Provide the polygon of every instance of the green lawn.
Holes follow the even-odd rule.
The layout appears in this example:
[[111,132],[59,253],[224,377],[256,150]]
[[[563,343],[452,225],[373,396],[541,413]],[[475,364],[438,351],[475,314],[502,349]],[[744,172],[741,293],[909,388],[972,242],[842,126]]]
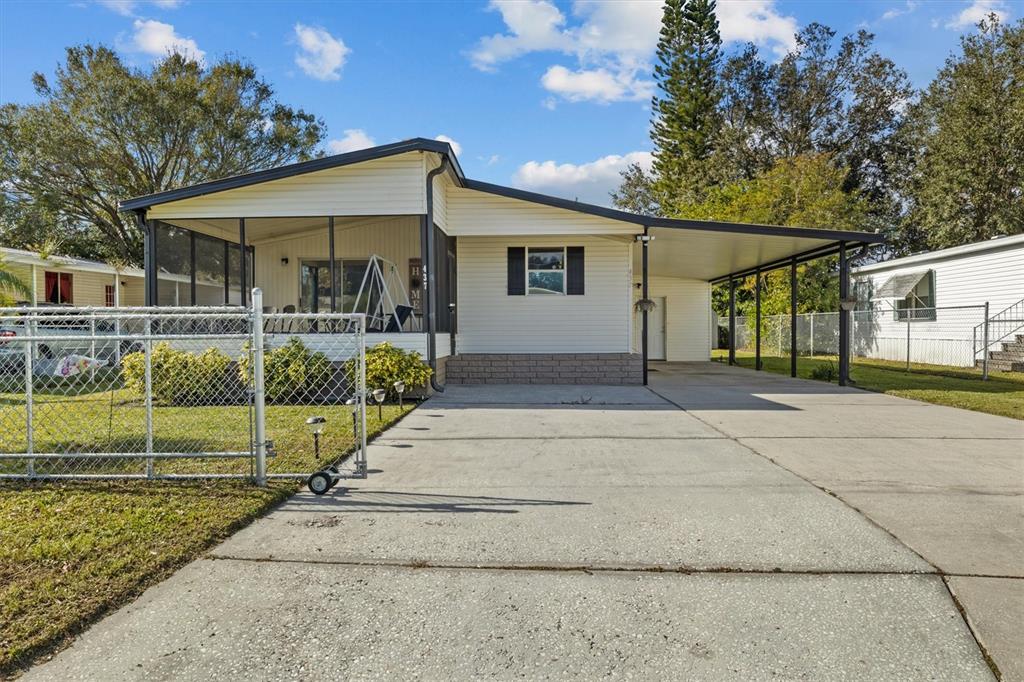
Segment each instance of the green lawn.
[[[884,360],[859,359],[851,365],[851,377],[855,386],[864,389],[927,402],[961,408],[1024,420],[1024,373],[991,372],[989,380],[982,382],[980,370],[921,364],[912,364],[909,373],[904,363]],[[807,380],[815,367],[831,364],[837,366],[837,357],[798,357],[798,376]],[[761,356],[764,370],[788,375],[790,371],[789,357]],[[753,352],[737,351],[737,365],[754,368]],[[727,351],[715,350],[712,357],[723,361],[727,356]]]
[[[126,602],[295,492],[298,483],[277,481],[262,489],[243,481],[189,482],[98,482],[0,483],[0,678],[60,646],[79,630]],[[137,451],[145,438],[144,407],[121,390],[99,385],[81,395],[69,396],[56,389],[39,393],[35,417],[37,426],[36,452],[67,446],[72,437],[78,447],[90,452]],[[335,456],[352,449],[351,412],[344,406],[271,406],[267,408],[267,436],[275,441],[278,454],[267,465],[270,472],[312,472],[318,468],[304,418],[315,413],[326,417],[328,426],[322,438],[323,452]],[[156,446],[172,452],[248,448],[249,417],[247,408],[231,406],[155,409]],[[15,394],[0,395],[0,452],[24,446],[24,411]],[[250,460],[158,460],[156,471],[248,473]],[[84,460],[75,464],[88,472],[141,472],[145,463],[114,460]],[[385,406],[380,420],[375,407],[368,410],[368,433],[371,437],[402,417],[412,407]],[[0,470],[19,470],[20,466],[7,461]],[[39,463],[39,467],[67,465]]]

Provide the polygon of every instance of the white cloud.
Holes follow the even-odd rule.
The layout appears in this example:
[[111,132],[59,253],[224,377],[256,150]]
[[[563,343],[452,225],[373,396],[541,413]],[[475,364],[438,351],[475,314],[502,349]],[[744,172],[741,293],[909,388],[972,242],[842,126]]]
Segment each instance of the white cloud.
[[650,170],[653,159],[651,152],[637,151],[622,155],[609,155],[588,163],[579,164],[530,161],[520,166],[513,177],[513,184],[520,188],[601,205],[609,205],[611,192],[621,185],[621,172],[634,163],[638,163],[646,170]]
[[158,58],[163,57],[171,53],[178,53],[201,62],[205,59],[205,52],[199,48],[195,40],[177,35],[173,25],[153,20],[136,19],[133,24],[134,30],[130,44],[126,46],[128,50],[153,56]]
[[919,4],[917,0],[906,0],[904,6],[891,8],[882,14],[881,20],[886,21],[908,14],[916,10]]
[[327,145],[327,149],[330,154],[339,154],[367,148],[375,146],[375,141],[363,129],[345,129],[343,138],[328,141]]
[[640,100],[647,99],[653,94],[654,82],[638,79],[635,71],[621,70],[613,73],[605,68],[571,71],[562,65],[556,65],[549,68],[540,81],[544,88],[570,101],[592,100],[602,103],[627,100]]
[[[495,71],[500,64],[532,52],[555,52],[576,57],[576,67],[555,64],[549,67],[541,79],[541,87],[569,101],[609,102],[648,99],[654,90],[648,78],[661,27],[662,7],[661,2],[600,2],[592,0],[577,0],[573,5],[573,23],[549,0],[491,0],[490,8],[500,13],[506,27],[505,32],[481,38],[468,55],[473,66],[484,71]],[[723,43],[751,41],[780,55],[795,46],[796,19],[777,13],[774,0],[720,0],[717,11]]]
[[717,5],[717,16],[723,43],[742,42],[751,42],[759,46],[768,47],[780,57],[795,46],[795,34],[799,28],[793,16],[782,16],[776,10],[774,0],[724,0]]
[[434,139],[439,141],[446,142],[451,146],[456,156],[460,156],[462,151],[461,145],[456,141],[450,137],[442,134],[443,135],[437,135]]
[[1003,0],[974,0],[970,4],[948,22],[945,26],[950,29],[962,29],[972,27],[985,18],[990,14],[995,14],[1001,22],[1005,22],[1009,17],[1009,13]]
[[[134,17],[139,4],[139,0],[96,0],[97,4],[102,6],[123,16]],[[150,0],[150,4],[162,9],[175,9],[179,7],[183,4],[182,0]]]
[[299,45],[300,50],[295,56],[295,63],[308,75],[318,80],[331,81],[340,79],[340,72],[350,51],[341,39],[333,36],[321,27],[312,27],[297,23],[294,28],[294,33]]

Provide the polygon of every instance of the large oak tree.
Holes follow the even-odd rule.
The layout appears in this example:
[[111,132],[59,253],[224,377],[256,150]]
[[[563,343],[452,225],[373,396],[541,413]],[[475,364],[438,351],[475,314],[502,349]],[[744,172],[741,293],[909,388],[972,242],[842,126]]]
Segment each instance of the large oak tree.
[[4,104],[0,111],[0,185],[5,195],[4,238],[34,232],[32,226],[16,223],[25,216],[51,215],[72,237],[85,235],[85,243],[100,244],[102,252],[91,255],[138,263],[142,258],[141,237],[130,216],[119,212],[116,205],[123,199],[310,158],[316,155],[325,133],[324,123],[315,116],[277,101],[270,85],[260,78],[252,65],[228,58],[208,65],[174,52],[147,69],[130,68],[109,48],[86,45],[67,49],[66,62],[58,67],[52,80],[37,72],[33,79],[39,102],[27,105]]

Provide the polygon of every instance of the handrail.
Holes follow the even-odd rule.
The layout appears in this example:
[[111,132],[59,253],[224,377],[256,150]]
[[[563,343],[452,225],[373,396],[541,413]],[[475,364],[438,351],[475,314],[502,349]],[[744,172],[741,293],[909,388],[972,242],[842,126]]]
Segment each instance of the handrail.
[[[991,347],[1003,342],[1004,339],[1024,330],[1024,299],[1021,299],[995,314],[988,316],[985,320],[974,327],[973,334],[975,340],[974,357],[977,358],[979,351],[984,354],[988,352]],[[989,334],[987,343],[983,341],[980,348],[977,345],[979,330],[983,331],[987,324],[990,331],[993,324],[1005,324],[1022,323],[1001,334]]]

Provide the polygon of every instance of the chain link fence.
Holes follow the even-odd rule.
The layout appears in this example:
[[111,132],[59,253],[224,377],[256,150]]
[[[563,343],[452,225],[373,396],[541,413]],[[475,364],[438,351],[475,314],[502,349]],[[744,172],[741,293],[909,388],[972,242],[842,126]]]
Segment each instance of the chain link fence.
[[[930,365],[961,368],[981,367],[986,358],[985,332],[986,308],[982,305],[920,309],[878,309],[851,312],[850,347],[851,359],[891,361],[909,365]],[[797,314],[797,353],[803,356],[837,356],[839,347],[839,312]],[[790,314],[762,316],[761,333],[761,352],[763,357],[788,357],[791,351]],[[755,352],[755,321],[753,316],[736,316],[736,349]],[[721,317],[717,322],[727,340],[728,317]],[[992,350],[995,339],[994,335],[989,339],[988,350]]]
[[[328,314],[263,314],[258,290],[253,292],[253,308],[0,308],[0,478],[58,479],[119,478],[251,478],[261,483],[273,477],[307,477],[313,470],[336,464],[346,453],[355,452],[352,475],[365,475],[365,321],[362,315]],[[322,419],[315,445],[308,420]]]

